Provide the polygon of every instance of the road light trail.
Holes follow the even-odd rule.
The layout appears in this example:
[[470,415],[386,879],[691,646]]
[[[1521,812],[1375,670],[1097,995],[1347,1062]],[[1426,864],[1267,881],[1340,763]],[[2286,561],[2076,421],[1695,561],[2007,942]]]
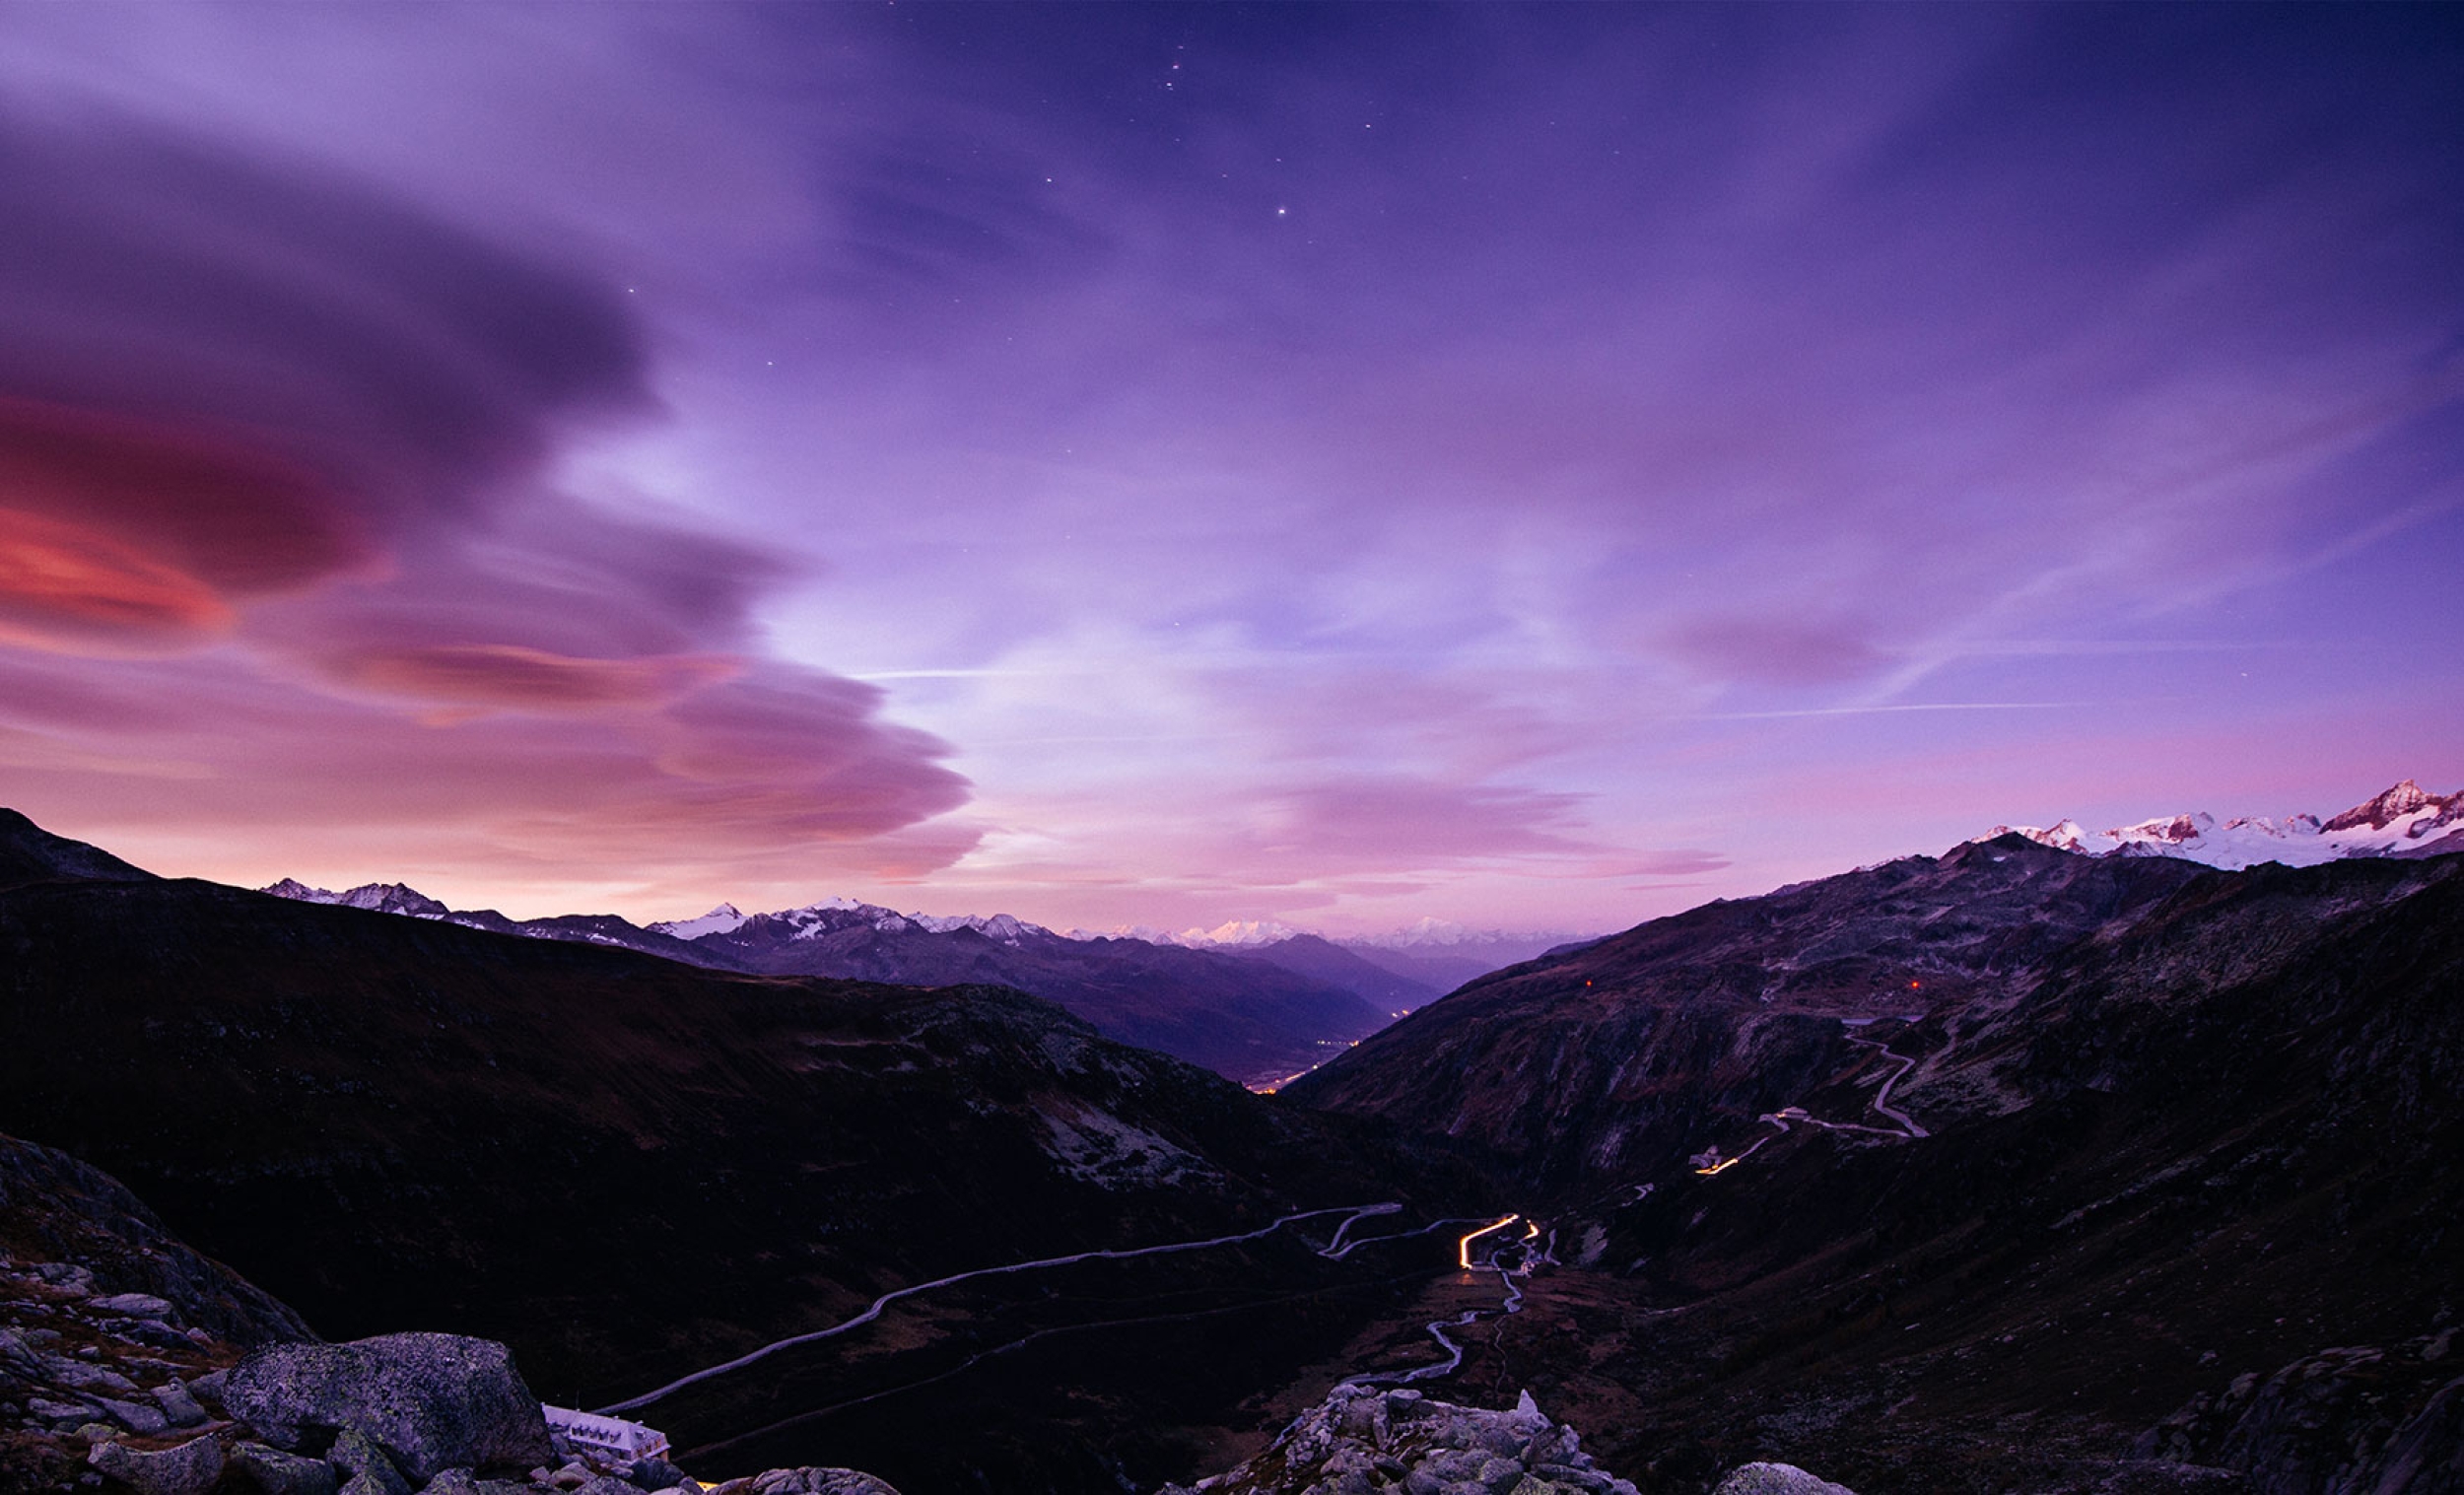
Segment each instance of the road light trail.
[[1202,1250],[1259,1240],[1298,1221],[1337,1214],[1348,1216],[1335,1233],[1338,1240],[1357,1219],[1394,1212],[1401,1206],[1390,1202],[1365,1206],[1341,1206],[1295,1212],[1249,1233],[1131,1249],[1106,1249],[966,1271],[884,1293],[859,1315],[828,1327],[776,1340],[736,1358],[689,1374],[649,1393],[595,1410],[597,1415],[613,1415],[647,1406],[692,1385],[744,1368],[786,1349],[830,1338],[873,1322],[894,1302],[968,1280],[1097,1260],[1113,1260]]
[[1469,1270],[1472,1265],[1470,1255],[1471,1242],[1504,1228],[1520,1218],[1519,1214],[1510,1214],[1492,1223],[1462,1237],[1459,1243],[1459,1264]]

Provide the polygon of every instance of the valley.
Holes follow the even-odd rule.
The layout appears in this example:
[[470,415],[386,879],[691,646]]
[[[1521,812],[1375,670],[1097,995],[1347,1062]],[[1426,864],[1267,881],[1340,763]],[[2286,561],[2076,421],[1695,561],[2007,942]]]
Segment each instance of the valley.
[[1059,1007],[995,986],[914,987],[749,973],[160,878],[19,822],[0,847],[0,948],[11,950],[0,1126],[111,1170],[181,1235],[337,1338],[438,1325],[506,1340],[547,1400],[654,1421],[697,1474],[828,1462],[875,1470],[905,1491],[1150,1489],[1265,1455],[1272,1429],[1335,1396],[1407,1388],[1501,1406],[1527,1392],[1640,1491],[1695,1494],[1743,1462],[1781,1459],[1867,1491],[2071,1490],[2434,1491],[2460,1457],[2443,1360],[2463,1305],[2464,1141],[2447,1099],[2464,1087],[2464,858],[2372,856],[2224,871],[2176,856],[2082,855],[2017,833],[1679,915],[1495,972],[1369,1036],[1270,1097],[1100,1035]]

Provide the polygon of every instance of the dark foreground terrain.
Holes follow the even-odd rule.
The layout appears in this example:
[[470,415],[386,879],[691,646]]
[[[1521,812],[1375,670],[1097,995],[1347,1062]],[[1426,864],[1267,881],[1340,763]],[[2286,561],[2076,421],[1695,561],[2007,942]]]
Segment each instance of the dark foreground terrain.
[[[2169,859],[2084,857],[2012,837],[1696,911],[1498,973],[1415,1013],[1273,1099],[1096,1035],[1053,1006],[992,986],[932,990],[702,971],[639,956],[159,880],[21,825],[0,838],[0,1128],[60,1146],[131,1183],[174,1232],[296,1307],[328,1337],[422,1326],[506,1338],[549,1400],[618,1403],[699,1368],[860,1317],[876,1296],[961,1272],[856,1325],[676,1390],[644,1407],[700,1474],[820,1462],[874,1468],[913,1494],[1137,1489],[1231,1466],[1350,1375],[1409,1376],[1439,1358],[1426,1325],[1470,1313],[1461,1367],[1422,1386],[1453,1400],[1505,1409],[1527,1389],[1608,1468],[1651,1491],[1699,1493],[1739,1463],[1783,1459],[1864,1491],[2430,1495],[2464,1491],[2464,857],[2217,872]],[[1526,1277],[1455,1267],[1457,1217],[1522,1213],[1474,1256],[1540,1260]],[[1389,1238],[1336,1257],[1337,1230]]]
[[[1055,1006],[996,987],[934,990],[709,972],[643,956],[153,878],[19,822],[0,846],[0,1127],[107,1170],[153,1206],[175,1233],[295,1308],[326,1338],[438,1328],[509,1341],[541,1396],[568,1405],[607,1404],[778,1338],[837,1325],[886,1290],[987,1265],[1251,1232],[1293,1210],[1435,1196],[1478,1183],[1380,1139],[1377,1126],[1308,1117],[1180,1061],[1107,1042]],[[1241,1245],[983,1280],[903,1305],[860,1330],[698,1388],[647,1413],[715,1471],[781,1463],[868,1463],[916,1495],[962,1488],[1088,1490],[1176,1475],[1254,1420],[1238,1403],[1339,1343],[1442,1258],[1423,1242],[1330,1262],[1311,1254],[1337,1222],[1327,1216]],[[827,1407],[942,1375],[996,1349],[962,1374],[839,1414]]]

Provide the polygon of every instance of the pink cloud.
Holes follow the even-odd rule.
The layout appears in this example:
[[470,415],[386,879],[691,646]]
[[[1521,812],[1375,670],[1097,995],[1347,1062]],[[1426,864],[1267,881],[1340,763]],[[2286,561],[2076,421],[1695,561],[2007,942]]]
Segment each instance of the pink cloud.
[[487,644],[370,647],[335,655],[324,662],[335,679],[354,686],[457,706],[559,713],[658,704],[740,672],[742,662],[724,657],[673,655],[613,659],[575,657],[516,645]]
[[78,128],[0,125],[11,165],[0,180],[0,797],[122,843],[177,871],[291,865],[329,879],[448,869],[447,884],[495,876],[528,884],[805,881],[831,870],[916,876],[964,854],[975,833],[927,825],[968,797],[941,741],[882,720],[876,689],[745,653],[751,606],[787,569],[740,544],[598,512],[546,485],[548,460],[581,430],[649,409],[642,339],[619,291],[585,268],[513,251],[343,176],[243,158],[157,126],[92,119]]

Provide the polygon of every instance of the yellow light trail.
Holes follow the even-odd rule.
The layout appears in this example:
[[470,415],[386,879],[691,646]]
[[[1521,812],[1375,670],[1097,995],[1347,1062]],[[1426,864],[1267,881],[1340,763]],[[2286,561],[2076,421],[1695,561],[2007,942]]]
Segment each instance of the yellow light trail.
[[1471,1243],[1481,1237],[1502,1229],[1521,1218],[1519,1214],[1510,1214],[1497,1221],[1464,1236],[1459,1243],[1459,1264],[1467,1270],[1472,1265],[1469,1250]]

